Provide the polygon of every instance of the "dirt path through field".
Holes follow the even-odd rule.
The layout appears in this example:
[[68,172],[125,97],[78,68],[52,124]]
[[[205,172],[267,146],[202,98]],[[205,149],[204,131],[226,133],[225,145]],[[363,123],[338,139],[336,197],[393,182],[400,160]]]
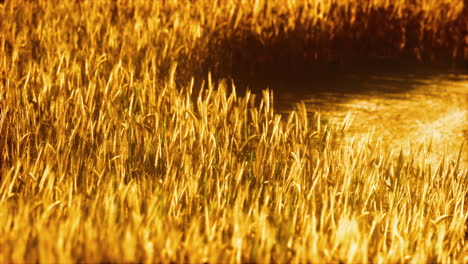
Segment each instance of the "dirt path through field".
[[[429,143],[432,138],[432,150],[429,159],[435,163],[445,152],[452,159],[456,159],[463,141],[466,141],[462,153],[462,166],[468,168],[468,75],[456,75],[452,74],[427,76],[423,78],[409,75],[401,77],[388,76],[355,75],[351,74],[337,77],[338,81],[324,82],[305,84],[300,90],[303,92],[275,92],[276,105],[279,111],[287,112],[297,102],[302,100],[306,105],[309,112],[320,112],[322,117],[329,122],[340,124],[348,113],[353,119],[348,136],[363,137],[373,129],[376,137],[382,137],[384,143],[398,151],[402,145],[404,150],[409,150],[408,145],[415,146],[424,142]],[[306,87],[311,84],[315,89]],[[345,85],[355,86],[349,89]],[[308,94],[304,91],[315,91]],[[317,89],[320,85],[324,86]]]

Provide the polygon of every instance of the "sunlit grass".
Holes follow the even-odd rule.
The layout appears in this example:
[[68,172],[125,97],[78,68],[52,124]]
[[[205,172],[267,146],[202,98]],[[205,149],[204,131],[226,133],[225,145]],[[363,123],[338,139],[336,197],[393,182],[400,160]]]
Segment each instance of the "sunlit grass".
[[[442,262],[468,262],[467,225],[468,170],[459,160],[440,156],[436,166],[427,160],[431,153],[428,143],[399,151],[371,135],[342,144],[350,119],[338,125],[324,124],[318,115],[312,116],[301,103],[287,117],[276,114],[273,108],[273,92],[266,90],[261,94],[237,94],[234,83],[213,81],[209,75],[196,75],[210,68],[219,75],[251,62],[267,64],[280,46],[293,58],[307,49],[289,47],[290,41],[326,41],[310,54],[318,53],[306,63],[327,63],[333,55],[319,49],[335,42],[321,31],[312,36],[301,30],[321,23],[328,31],[332,25],[353,21],[353,11],[361,5],[348,1],[240,1],[133,1],[113,3],[109,1],[8,1],[0,6],[0,214],[0,263],[62,262],[261,262],[344,262],[355,263]],[[446,26],[459,23],[463,1],[415,1],[415,7],[398,0],[391,10],[387,1],[370,1],[368,7],[390,11],[404,23],[406,11],[423,12],[421,20],[436,37],[408,43],[421,45],[419,50],[400,48],[410,57],[437,55],[439,47],[446,47],[458,57],[457,27]],[[246,49],[250,35],[255,43],[279,43],[251,60],[235,57],[237,51]],[[349,12],[342,18],[333,6]],[[266,48],[259,46],[246,51],[255,52]],[[233,46],[218,46],[232,39]],[[297,36],[284,38],[284,32]],[[454,34],[445,36],[449,28]]]

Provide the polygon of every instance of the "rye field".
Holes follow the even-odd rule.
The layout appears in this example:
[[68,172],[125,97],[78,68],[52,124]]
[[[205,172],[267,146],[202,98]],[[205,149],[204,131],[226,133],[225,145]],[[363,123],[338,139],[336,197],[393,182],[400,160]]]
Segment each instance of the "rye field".
[[468,263],[468,167],[466,161],[467,142],[460,141],[457,156],[440,155],[436,162],[429,161],[436,140],[399,149],[374,134],[353,139],[348,129],[353,119],[347,118],[340,124],[329,124],[317,113],[309,113],[301,102],[287,114],[275,112],[275,91],[267,89],[257,92],[239,89],[235,79],[265,78],[271,75],[305,73],[327,67],[352,67],[372,61],[404,61],[461,65],[468,60],[468,4],[461,0],[221,0],[35,1],[6,0],[0,2],[0,263]]

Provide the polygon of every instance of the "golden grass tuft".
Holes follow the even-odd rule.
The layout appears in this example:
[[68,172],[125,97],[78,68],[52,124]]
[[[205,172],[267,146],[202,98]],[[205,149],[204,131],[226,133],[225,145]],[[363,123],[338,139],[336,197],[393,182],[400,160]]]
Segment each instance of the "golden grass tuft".
[[[0,218],[0,263],[62,262],[247,262],[380,263],[419,262],[463,263],[468,261],[467,227],[468,173],[465,164],[441,156],[436,167],[427,161],[431,149],[423,144],[408,151],[394,151],[386,143],[371,136],[341,145],[349,120],[338,126],[322,124],[319,116],[311,117],[302,104],[284,118],[274,112],[272,92],[236,94],[235,84],[213,81],[209,75],[199,88],[191,77],[209,62],[213,69],[227,57],[211,47],[240,33],[245,39],[252,33],[261,40],[278,40],[282,34],[319,23],[350,23],[355,12],[365,12],[350,1],[158,1],[153,3],[142,1],[7,1],[0,5]],[[413,1],[424,19],[443,44],[455,50],[459,43],[444,33],[450,23],[457,23],[463,6],[461,1]],[[399,0],[390,8],[387,1],[371,1],[375,7],[391,10],[405,23],[403,12],[413,6]],[[277,27],[284,28],[279,35],[264,35]],[[329,3],[318,9],[318,2]],[[295,40],[286,36],[286,42]]]

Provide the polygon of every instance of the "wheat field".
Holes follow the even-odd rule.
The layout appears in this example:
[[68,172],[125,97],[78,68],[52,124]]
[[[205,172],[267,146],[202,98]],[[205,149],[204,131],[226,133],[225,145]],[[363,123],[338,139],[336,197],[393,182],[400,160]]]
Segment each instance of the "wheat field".
[[286,115],[279,115],[274,108],[274,91],[240,93],[230,77],[244,75],[265,75],[268,71],[335,63],[346,64],[367,58],[402,58],[422,62],[446,60],[457,62],[463,60],[467,9],[462,1],[436,0],[393,1],[307,0],[257,0],[57,1],[30,1],[6,0],[0,7],[0,263],[241,263],[468,263],[468,168],[459,158],[466,149],[460,141],[459,157],[440,156],[435,164],[428,161],[434,141],[398,150],[373,134],[342,144],[351,120],[335,126],[322,121],[319,114],[308,113],[303,103]]

